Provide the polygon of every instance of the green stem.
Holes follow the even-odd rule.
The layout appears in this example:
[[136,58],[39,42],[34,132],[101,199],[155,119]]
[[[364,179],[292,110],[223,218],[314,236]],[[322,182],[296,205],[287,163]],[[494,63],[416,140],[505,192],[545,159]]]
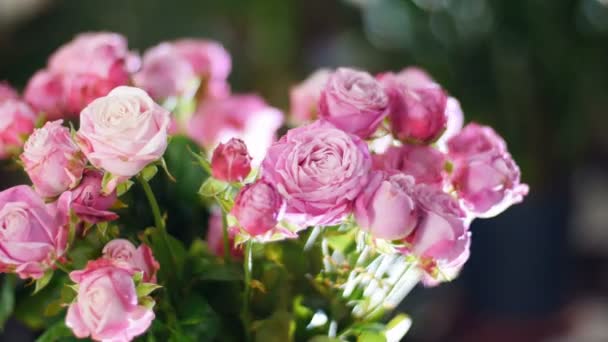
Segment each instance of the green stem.
[[243,301],[242,312],[241,314],[245,330],[246,341],[251,341],[250,331],[250,327],[251,317],[249,310],[250,292],[251,288],[252,270],[252,249],[253,241],[250,240],[245,243],[245,251],[243,267],[245,280],[244,288]]
[[223,236],[224,256],[225,262],[228,263],[231,261],[231,248],[229,238],[228,226],[227,219],[227,215],[226,211],[222,208],[222,226]]
[[61,264],[58,260],[55,264],[56,267],[61,270],[67,274],[69,274],[71,272],[66,266],[62,264]]
[[164,232],[166,230],[164,221],[162,218],[160,208],[152,190],[148,183],[141,174],[137,178],[141,184],[149,203],[152,210],[156,227]]

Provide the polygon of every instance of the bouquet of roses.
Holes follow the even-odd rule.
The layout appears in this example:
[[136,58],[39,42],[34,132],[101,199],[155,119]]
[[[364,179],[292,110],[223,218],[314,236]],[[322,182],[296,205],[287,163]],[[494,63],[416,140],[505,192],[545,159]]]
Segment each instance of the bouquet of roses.
[[114,33],[89,33],[80,35],[51,55],[47,67],[33,75],[21,97],[7,84],[0,85],[0,157],[26,171],[32,185],[19,185],[0,191],[0,270],[5,273],[1,290],[0,322],[12,316],[33,328],[44,330],[38,341],[69,340],[75,337],[104,341],[129,341],[144,335],[148,341],[252,340],[263,341],[312,340],[399,341],[412,323],[405,314],[390,314],[418,282],[430,287],[455,278],[469,257],[471,220],[495,216],[524,198],[528,191],[504,141],[492,128],[471,123],[464,126],[459,102],[419,68],[375,75],[349,68],[319,71],[291,90],[292,127],[276,138],[284,119],[282,113],[257,96],[232,94],[227,79],[231,66],[230,56],[219,43],[205,40],[181,40],[159,44],[140,56],[128,50],[125,38]]

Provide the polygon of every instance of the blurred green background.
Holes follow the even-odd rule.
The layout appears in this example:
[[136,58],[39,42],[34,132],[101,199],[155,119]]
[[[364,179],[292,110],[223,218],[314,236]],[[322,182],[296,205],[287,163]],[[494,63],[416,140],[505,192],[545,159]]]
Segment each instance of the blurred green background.
[[528,200],[499,218],[474,224],[473,257],[459,281],[438,289],[422,290],[403,307],[414,314],[415,324],[410,341],[608,341],[608,267],[608,136],[605,128],[608,123],[608,0],[264,0],[179,1],[121,0],[90,1],[0,0],[0,77],[21,88],[56,48],[80,32],[103,30],[119,32],[128,38],[130,48],[141,52],[159,42],[184,37],[204,37],[219,40],[233,55],[233,70],[230,79],[234,92],[258,92],[272,104],[288,112],[288,88],[319,67],[354,66],[375,73],[416,64],[428,70],[462,105],[467,119],[492,125],[505,137],[523,172],[523,180],[532,186]]

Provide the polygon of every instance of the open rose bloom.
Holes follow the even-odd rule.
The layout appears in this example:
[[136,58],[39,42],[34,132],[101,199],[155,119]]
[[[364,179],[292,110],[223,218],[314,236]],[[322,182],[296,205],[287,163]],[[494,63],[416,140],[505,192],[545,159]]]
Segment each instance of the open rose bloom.
[[[414,67],[376,74],[349,67],[316,70],[309,78],[285,91],[289,96],[291,120],[287,121],[281,110],[254,93],[232,94],[228,79],[232,66],[231,56],[219,42],[195,38],[162,42],[145,50],[142,59],[129,50],[126,38],[117,33],[83,33],[51,54],[46,65],[29,78],[23,97],[6,83],[0,82],[0,158],[4,164],[21,168],[29,178],[28,184],[0,190],[0,272],[9,274],[2,288],[2,299],[15,284],[19,317],[21,293],[34,292],[31,301],[44,305],[44,317],[29,311],[38,325],[53,324],[41,339],[62,339],[62,334],[108,342],[132,341],[289,340],[298,337],[338,337],[342,340],[366,340],[353,325],[372,326],[379,340],[399,341],[407,329],[402,318],[387,324],[380,320],[393,310],[418,283],[432,287],[456,278],[469,259],[473,241],[472,220],[496,216],[524,199],[529,190],[505,140],[491,127],[465,121],[465,107],[424,70]],[[30,282],[11,283],[15,275]]]

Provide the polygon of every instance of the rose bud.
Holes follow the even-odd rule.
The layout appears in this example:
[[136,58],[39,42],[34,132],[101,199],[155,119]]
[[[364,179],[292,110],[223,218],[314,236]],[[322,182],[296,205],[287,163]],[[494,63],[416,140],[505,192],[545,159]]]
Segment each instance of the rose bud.
[[[206,239],[209,248],[217,257],[224,257],[224,247],[223,234],[222,215],[221,211],[216,208],[210,214],[207,234]],[[242,259],[243,255],[243,249],[234,245],[234,239],[238,231],[238,227],[228,227],[228,233],[230,250],[230,254],[237,259]]]
[[456,199],[437,188],[423,184],[417,186],[413,194],[416,199],[416,203],[418,210],[419,221],[413,233],[404,240],[406,247],[402,250],[407,254],[412,254],[419,258],[421,267],[426,273],[423,282],[427,285],[434,285],[442,281],[448,281],[454,278],[467,260],[469,255],[470,237],[465,213],[459,205]]
[[296,123],[306,123],[317,119],[318,113],[319,102],[322,90],[324,89],[331,74],[331,71],[327,69],[319,69],[312,74],[305,80],[290,89],[290,105],[292,117]]
[[36,116],[30,107],[25,103],[18,100],[8,99],[0,103],[0,159],[4,159],[13,154],[16,150],[21,148],[25,140],[24,136],[28,136],[34,129]]
[[440,187],[444,184],[445,174],[444,168],[446,161],[445,155],[440,151],[430,146],[418,145],[404,145],[402,146],[392,146],[387,149],[385,153],[372,156],[375,170],[383,170],[390,173],[401,172],[414,177],[416,183],[434,184]]
[[230,87],[227,81],[228,76],[231,70],[231,59],[230,55],[220,43],[214,41],[199,39],[181,39],[172,43],[177,53],[187,60],[195,73],[207,83],[201,86],[205,91],[204,96],[211,98],[224,98],[230,94]]
[[61,196],[56,203],[47,205],[30,187],[21,185],[0,192],[0,271],[5,272],[15,272],[23,279],[30,278],[41,278],[46,270],[51,268],[56,259],[62,256],[65,250],[67,235],[67,225],[69,214],[69,195]]
[[79,182],[83,173],[86,161],[78,147],[72,140],[69,129],[62,125],[62,119],[47,123],[40,129],[36,129],[26,142],[21,157],[25,170],[34,185],[35,190],[43,197],[54,197],[71,188],[75,187]]
[[143,57],[142,69],[133,76],[134,84],[139,87],[144,89],[155,99],[164,99],[173,96],[181,96],[189,90],[191,82],[197,77],[188,60],[181,56],[171,43],[162,43],[147,50]]
[[377,238],[392,240],[402,239],[408,236],[416,226],[418,219],[416,211],[415,202],[411,194],[414,188],[414,179],[404,174],[396,174],[388,176],[382,172],[375,172],[367,186],[355,201],[354,211],[355,217],[361,229],[368,232]]
[[114,239],[106,244],[103,249],[103,256],[108,259],[123,263],[129,266],[136,272],[143,272],[143,281],[146,282],[156,283],[156,274],[160,266],[154,257],[150,248],[146,244],[142,244],[136,249],[134,245],[129,241],[125,239]]
[[33,75],[28,82],[24,91],[24,99],[38,112],[44,113],[45,119],[53,120],[62,118],[65,114],[65,95],[63,78],[60,74],[46,70],[40,70]]
[[102,187],[103,173],[96,170],[85,170],[83,176],[82,180],[78,186],[72,190],[73,201],[71,207],[76,215],[82,220],[91,223],[95,223],[115,220],[119,217],[117,214],[108,210],[113,206],[117,199],[115,191],[107,195],[102,195]]
[[71,329],[74,335],[79,338],[85,338],[90,336],[93,340],[104,341],[130,341],[139,335],[143,334],[150,326],[155,317],[153,310],[139,302],[133,277],[135,271],[126,264],[102,258],[88,263],[85,269],[71,272],[70,277],[78,286],[78,293],[75,300],[69,306],[65,321],[66,326]]
[[490,126],[483,126],[476,123],[468,123],[462,130],[447,141],[448,153],[451,159],[467,158],[477,154],[490,153],[503,153],[507,151],[507,145],[503,138],[498,135]]
[[132,87],[121,86],[111,91],[107,96],[97,99],[87,106],[80,114],[80,127],[76,135],[76,139],[81,149],[93,166],[104,170],[116,176],[128,178],[137,174],[149,164],[161,158],[167,148],[167,133],[170,122],[170,116],[169,112],[154,102],[143,90]]
[[284,119],[282,112],[270,106],[261,98],[255,95],[234,95],[227,98],[202,101],[187,126],[187,135],[207,150],[215,148],[221,142],[225,142],[235,137],[243,140],[248,147],[249,153],[252,157],[252,165],[259,166],[269,147],[276,139],[276,133],[283,123]]
[[236,198],[234,206],[231,212],[237,219],[241,227],[249,234],[253,236],[261,235],[274,228],[278,223],[283,206],[284,200],[274,187],[270,183],[263,180],[259,180],[255,182],[247,185],[242,188]]
[[458,160],[455,164],[455,168],[452,177],[452,183],[458,195],[463,201],[467,209],[477,217],[487,218],[498,215],[512,205],[521,202],[527,194],[529,189],[528,185],[520,183],[520,170],[509,153],[495,152],[475,155],[467,159]]
[[236,138],[232,138],[226,144],[220,143],[213,153],[211,161],[212,174],[214,178],[228,182],[234,182],[241,181],[247,177],[251,170],[251,158],[247,150],[247,147],[243,141]]
[[2,102],[9,99],[18,99],[18,94],[15,89],[11,87],[8,83],[4,82],[0,82],[0,102]]
[[389,99],[382,86],[377,80],[368,73],[347,68],[338,68],[330,77],[321,95],[319,107],[321,118],[331,123],[338,128],[363,138],[367,138],[374,133],[384,118],[388,113]]
[[351,135],[324,122],[316,122],[312,124],[292,129],[277,142],[271,146],[262,165],[262,175],[265,180],[274,185],[286,200],[285,218],[293,223],[304,227],[308,226],[337,224],[352,212],[353,202],[368,182],[368,175],[371,168],[371,159],[367,145],[357,136]]

